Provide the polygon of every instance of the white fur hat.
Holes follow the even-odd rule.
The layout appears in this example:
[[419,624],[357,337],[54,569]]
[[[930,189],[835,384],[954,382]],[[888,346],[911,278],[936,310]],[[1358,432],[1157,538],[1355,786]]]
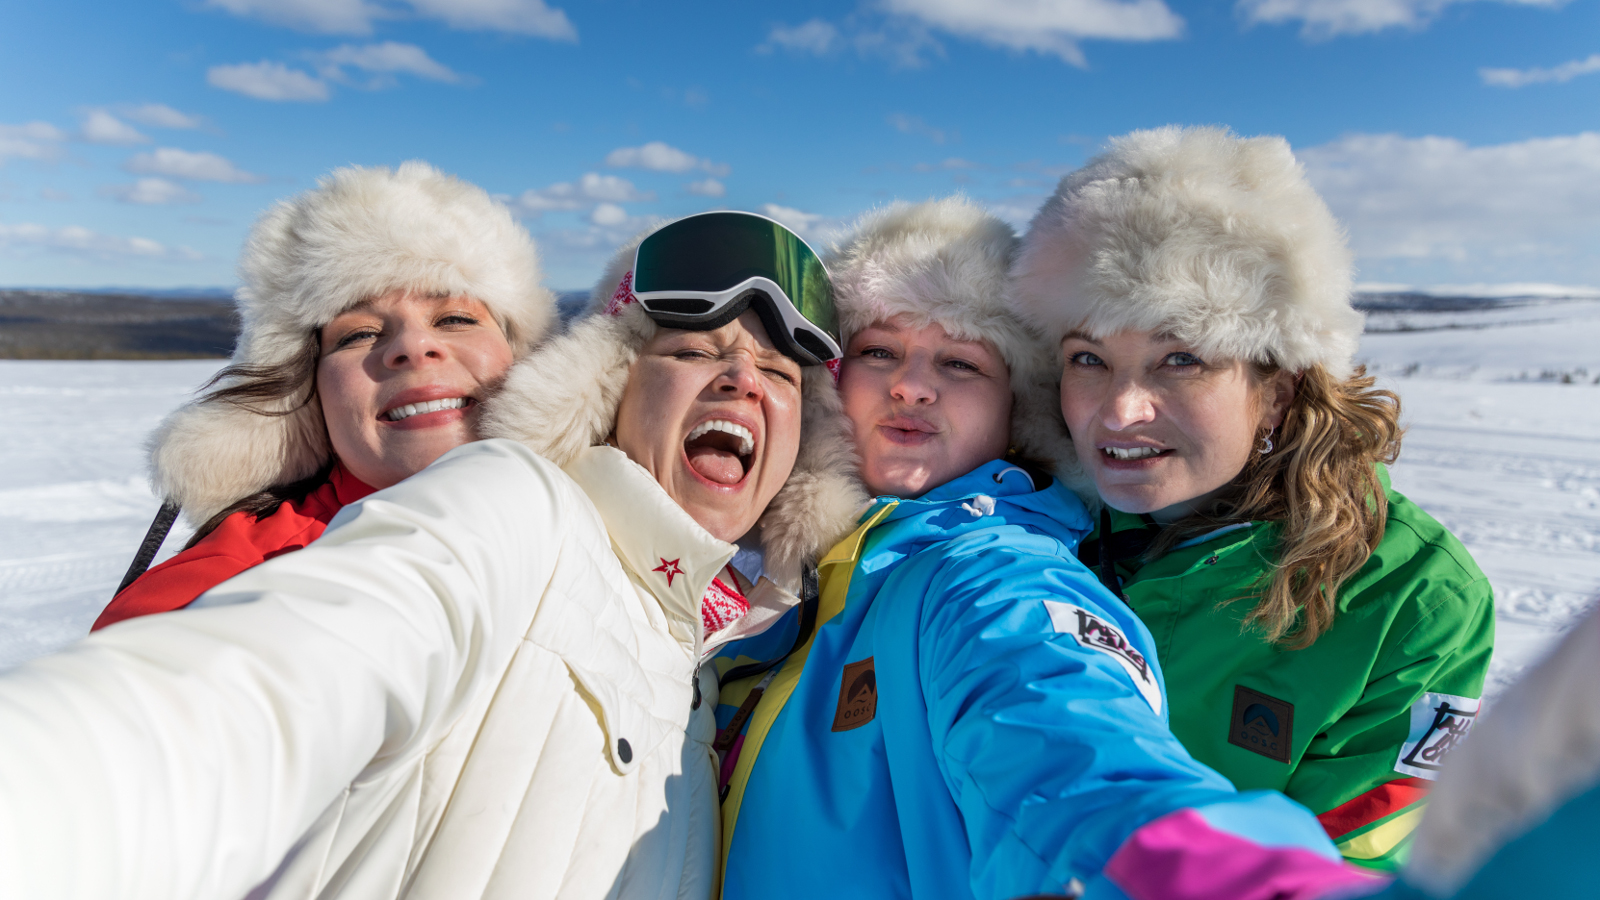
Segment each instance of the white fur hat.
[[862,215],[848,234],[836,241],[825,260],[833,276],[843,344],[858,330],[902,314],[919,326],[936,323],[957,339],[988,341],[1009,366],[1014,398],[1011,442],[1027,456],[1069,470],[1076,466],[1069,439],[1059,422],[1057,374],[1053,352],[1006,304],[1003,291],[1018,242],[1012,227],[964,197],[956,196],[914,204],[898,203]]
[[[581,316],[563,333],[514,366],[501,391],[486,404],[480,430],[484,436],[516,439],[563,467],[584,449],[604,442],[612,432],[632,364],[658,328],[632,296],[632,269],[636,249],[649,231],[625,244],[610,261]],[[802,368],[802,431],[798,456],[790,476],[759,520],[766,575],[786,590],[798,592],[804,563],[814,561],[853,528],[856,514],[868,498],[860,485],[850,432],[829,370],[822,365]]]
[[1124,330],[1167,331],[1193,345],[1202,357],[1270,362],[1295,373],[1319,365],[1337,378],[1347,377],[1363,326],[1363,317],[1351,307],[1352,262],[1341,227],[1308,182],[1285,140],[1277,137],[1240,138],[1220,127],[1169,127],[1135,132],[1113,140],[1109,151],[1066,177],[1032,222],[1014,266],[1010,296],[1019,313],[1055,341],[1076,329],[1098,338]]
[[[543,286],[537,250],[524,228],[482,189],[413,160],[396,169],[349,167],[330,172],[315,189],[275,205],[254,226],[239,263],[242,285],[235,295],[243,324],[231,365],[256,369],[285,368],[312,348],[316,331],[353,306],[396,289],[472,297],[486,304],[520,357],[545,335],[555,315],[555,296]],[[331,454],[321,407],[304,389],[281,402],[244,405],[201,397],[168,416],[149,443],[154,485],[159,495],[182,506],[189,520],[199,524],[247,495],[307,477],[325,465]]]

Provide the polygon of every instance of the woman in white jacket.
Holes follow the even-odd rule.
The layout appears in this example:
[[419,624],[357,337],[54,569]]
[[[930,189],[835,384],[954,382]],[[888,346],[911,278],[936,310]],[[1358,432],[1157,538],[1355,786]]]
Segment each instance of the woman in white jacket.
[[[228,580],[180,612],[124,622],[0,677],[0,897],[168,898],[709,897],[718,829],[711,743],[716,679],[697,676],[702,660],[724,642],[759,631],[798,601],[808,561],[842,535],[861,496],[826,362],[837,354],[826,274],[804,243],[771,220],[733,212],[680,219],[620,254],[608,273],[587,317],[514,369],[503,395],[485,407],[485,433],[512,438],[461,446],[416,476],[344,509],[317,543]],[[754,584],[727,565],[737,550],[760,544],[765,575]]]

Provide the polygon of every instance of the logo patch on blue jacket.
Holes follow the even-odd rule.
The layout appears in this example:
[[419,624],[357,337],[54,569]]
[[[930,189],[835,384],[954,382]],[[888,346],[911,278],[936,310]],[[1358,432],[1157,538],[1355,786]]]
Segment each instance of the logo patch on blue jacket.
[[1056,632],[1070,634],[1080,645],[1103,652],[1117,661],[1131,677],[1135,686],[1158,715],[1162,709],[1162,693],[1147,660],[1115,625],[1092,613],[1072,604],[1047,600],[1044,603]]

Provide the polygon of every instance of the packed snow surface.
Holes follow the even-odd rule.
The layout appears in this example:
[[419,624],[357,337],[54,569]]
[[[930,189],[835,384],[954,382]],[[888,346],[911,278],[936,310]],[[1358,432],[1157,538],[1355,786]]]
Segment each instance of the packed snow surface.
[[[1487,573],[1496,591],[1498,636],[1489,692],[1494,694],[1550,646],[1600,595],[1600,369],[1600,301],[1538,298],[1463,309],[1374,312],[1360,353],[1383,384],[1401,395],[1408,432],[1393,483],[1457,534]],[[216,361],[152,362],[0,362],[0,395],[9,423],[0,433],[0,669],[60,647],[84,635],[120,580],[159,504],[145,485],[143,443],[160,419],[218,369]],[[167,543],[167,555],[185,538],[180,528]]]

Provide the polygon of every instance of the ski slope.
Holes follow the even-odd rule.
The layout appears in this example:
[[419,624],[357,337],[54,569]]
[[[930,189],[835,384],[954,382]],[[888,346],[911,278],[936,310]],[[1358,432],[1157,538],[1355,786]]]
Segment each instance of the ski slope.
[[[1400,393],[1409,431],[1393,482],[1461,537],[1495,585],[1499,633],[1489,692],[1496,693],[1542,653],[1600,594],[1600,383],[1600,301],[1537,300],[1469,310],[1373,313],[1360,355],[1386,386]],[[146,362],[0,362],[0,397],[9,423],[0,436],[0,669],[57,648],[83,636],[119,581],[158,505],[144,483],[143,443],[158,421],[219,367],[218,361]],[[185,537],[175,531],[166,554]]]

